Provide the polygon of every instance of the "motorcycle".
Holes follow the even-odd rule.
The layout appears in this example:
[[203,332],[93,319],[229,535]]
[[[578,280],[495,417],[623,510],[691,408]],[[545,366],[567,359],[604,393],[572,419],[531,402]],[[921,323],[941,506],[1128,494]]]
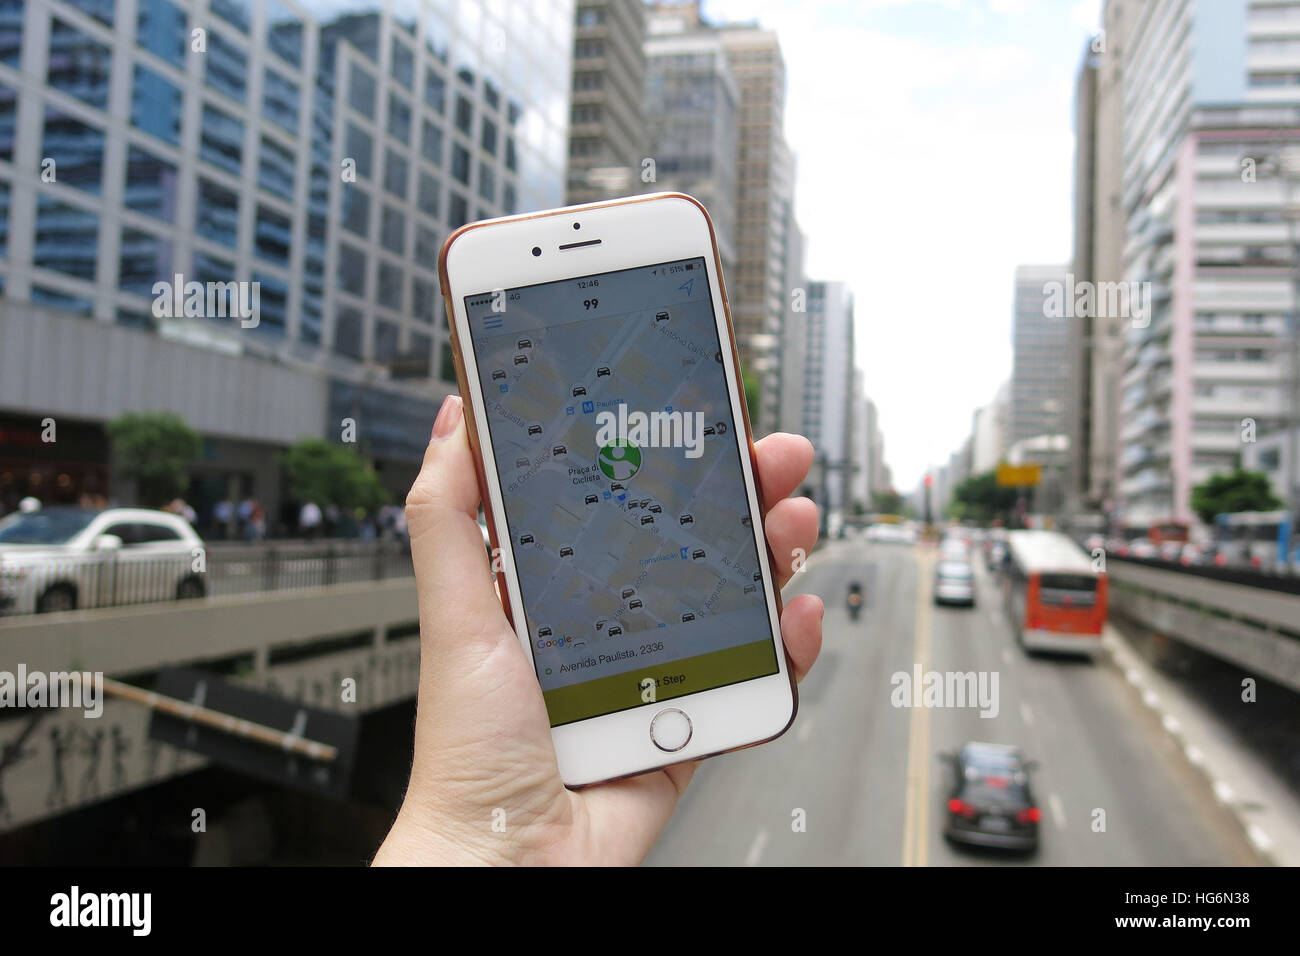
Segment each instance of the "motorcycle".
[[851,619],[856,621],[862,609],[863,603],[863,596],[861,586],[858,582],[852,582],[849,586],[847,598],[847,608]]

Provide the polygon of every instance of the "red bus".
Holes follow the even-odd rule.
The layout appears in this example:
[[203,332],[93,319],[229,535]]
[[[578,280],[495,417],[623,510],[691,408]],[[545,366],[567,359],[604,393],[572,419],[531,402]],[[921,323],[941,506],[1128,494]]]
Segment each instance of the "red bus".
[[1020,642],[1025,649],[1094,655],[1100,650],[1102,632],[1107,616],[1108,583],[1106,575],[1094,568],[1094,560],[1065,535],[1052,531],[1028,530],[1010,532],[1003,590],[1005,609]]

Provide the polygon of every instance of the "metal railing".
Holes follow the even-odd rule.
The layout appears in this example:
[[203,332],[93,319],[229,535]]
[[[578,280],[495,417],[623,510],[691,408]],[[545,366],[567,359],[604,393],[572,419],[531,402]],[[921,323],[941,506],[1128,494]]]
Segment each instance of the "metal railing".
[[302,589],[411,576],[413,572],[408,545],[395,541],[330,541],[316,542],[281,541],[257,545],[211,544],[200,549],[162,552],[141,548],[63,556],[29,556],[14,551],[0,556],[0,614],[11,615],[89,609],[189,599]]

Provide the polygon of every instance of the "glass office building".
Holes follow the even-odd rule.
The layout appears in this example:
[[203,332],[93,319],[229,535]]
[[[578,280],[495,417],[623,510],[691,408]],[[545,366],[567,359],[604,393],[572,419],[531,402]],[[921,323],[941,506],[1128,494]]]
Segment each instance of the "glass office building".
[[[573,29],[572,0],[0,0],[0,332],[15,348],[0,371],[25,371],[25,384],[0,385],[0,415],[61,415],[98,422],[135,407],[177,408],[210,439],[285,445],[307,433],[337,439],[340,417],[352,416],[375,458],[418,463],[438,400],[455,385],[436,270],[437,251],[449,231],[470,220],[563,204]],[[186,283],[257,282],[259,307],[255,327],[229,315],[172,316],[157,306],[156,283],[179,279]],[[248,402],[248,390],[272,376],[277,384],[260,409],[221,415],[214,407]],[[37,327],[74,316],[83,324],[52,337]],[[92,396],[72,378],[86,373],[103,381]],[[211,394],[191,395],[200,382]]]

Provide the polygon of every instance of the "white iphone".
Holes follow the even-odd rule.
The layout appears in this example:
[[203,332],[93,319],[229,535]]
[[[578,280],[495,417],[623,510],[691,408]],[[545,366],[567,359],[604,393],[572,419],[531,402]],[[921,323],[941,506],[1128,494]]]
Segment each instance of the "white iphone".
[[754,453],[715,238],[705,207],[684,194],[661,193],[467,224],[447,238],[438,260],[455,357],[504,606],[542,687],[562,779],[575,788],[772,740],[791,726],[797,706],[796,688],[779,630],[780,597],[765,536]]

